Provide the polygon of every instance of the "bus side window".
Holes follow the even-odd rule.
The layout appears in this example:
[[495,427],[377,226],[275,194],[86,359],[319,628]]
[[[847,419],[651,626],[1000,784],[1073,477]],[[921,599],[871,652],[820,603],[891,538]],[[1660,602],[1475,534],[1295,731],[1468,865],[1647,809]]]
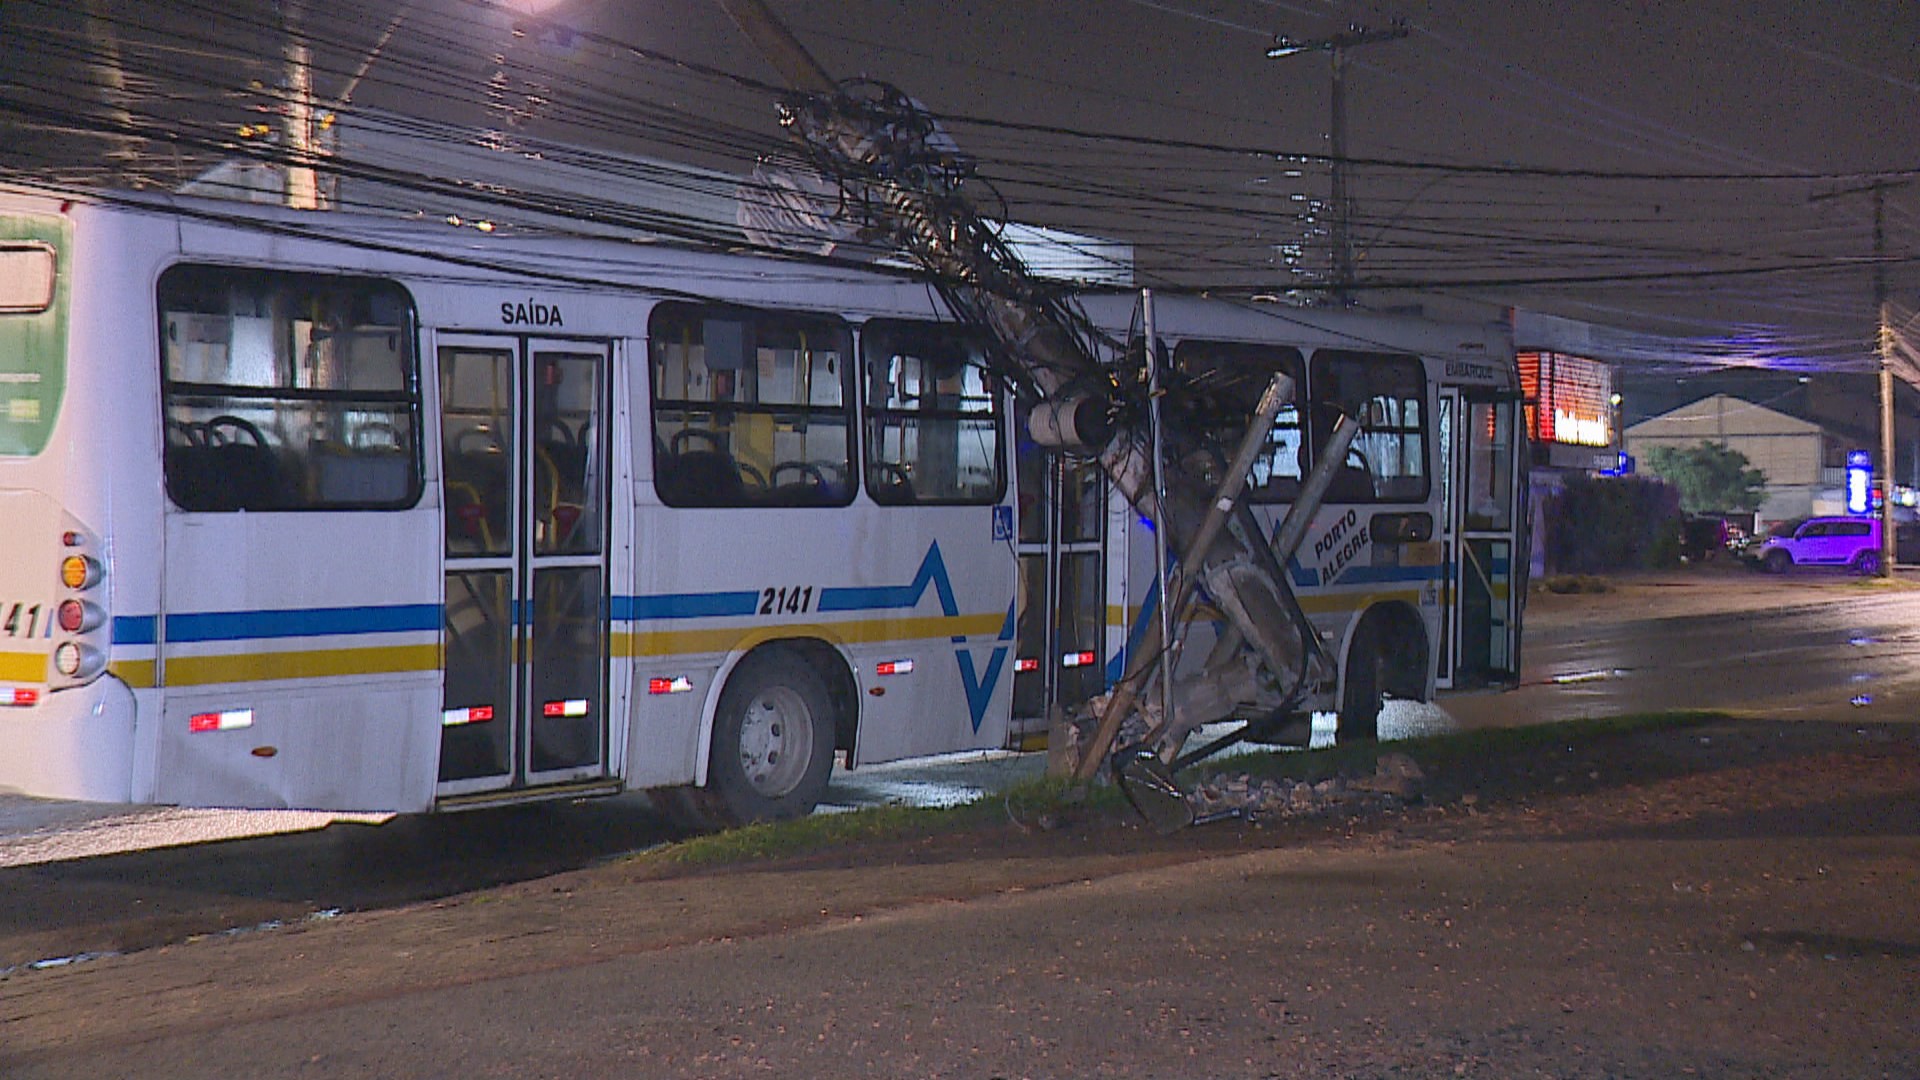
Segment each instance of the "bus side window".
[[[1303,358],[1296,349],[1280,346],[1186,339],[1173,349],[1173,375],[1185,391],[1181,396],[1193,413],[1184,419],[1188,430],[1215,433],[1223,457],[1233,454],[1242,438],[1247,418],[1253,414],[1274,373],[1284,372],[1296,381],[1296,399],[1305,392]],[[1278,414],[1249,475],[1249,496],[1256,502],[1284,502],[1296,498],[1307,461],[1299,403],[1289,401]]]
[[184,264],[163,272],[158,285],[162,365],[162,410],[166,431],[164,467],[168,493],[176,505],[191,511],[346,509],[398,509],[416,504],[421,492],[418,381],[412,301],[395,282],[364,278]]
[[671,302],[657,305],[649,322],[655,488],[665,505],[687,507],[845,506],[853,499],[849,394],[851,335],[843,323],[828,317]]
[[1400,354],[1324,349],[1314,352],[1309,368],[1309,389],[1313,407],[1312,453],[1324,446],[1337,418],[1342,412],[1362,420],[1362,428],[1349,450],[1347,465],[1366,473],[1369,487],[1365,491],[1352,479],[1339,495],[1330,492],[1328,501],[1418,502],[1428,497],[1427,432],[1424,372],[1419,358]]
[[1005,489],[1005,467],[1001,445],[1002,405],[996,382],[985,372],[984,355],[979,339],[959,325],[873,319],[863,329],[861,340],[866,412],[865,473],[869,497],[883,505],[950,504],[990,504],[998,501]]

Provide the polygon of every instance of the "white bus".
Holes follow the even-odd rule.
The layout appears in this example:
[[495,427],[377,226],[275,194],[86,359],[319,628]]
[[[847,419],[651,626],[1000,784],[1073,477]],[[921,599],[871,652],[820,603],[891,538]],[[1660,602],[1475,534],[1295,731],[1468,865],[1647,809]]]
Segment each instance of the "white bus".
[[1006,743],[1015,596],[1006,399],[980,365],[976,339],[948,321],[924,284],[893,276],[601,240],[511,239],[453,227],[165,198],[68,195],[0,188],[0,790],[63,798],[217,806],[413,811],[637,789],[675,788],[705,818],[729,822],[802,813],[821,796],[836,749],[855,764]]
[[[156,196],[67,193],[12,186],[0,196],[0,791],[97,801],[411,812],[650,789],[691,817],[719,824],[805,813],[821,797],[836,752],[850,765],[1007,744],[1117,679],[1134,629],[1153,612],[1150,538],[1092,471],[1018,449],[1011,400],[983,365],[983,345],[914,277],[601,239],[489,235],[464,227]],[[1227,411],[1278,366],[1328,394],[1363,388],[1383,422],[1360,438],[1376,487],[1328,503],[1291,573],[1304,603],[1345,665],[1311,702],[1365,701],[1508,677],[1517,667],[1517,399],[1510,346],[1492,329],[1257,311],[1192,300],[1167,304],[1161,326],[1177,367],[1223,383]],[[1316,422],[1305,408],[1283,416],[1255,478],[1265,514],[1280,510]],[[1120,335],[1128,325],[1130,297],[1089,297],[1090,313]]]

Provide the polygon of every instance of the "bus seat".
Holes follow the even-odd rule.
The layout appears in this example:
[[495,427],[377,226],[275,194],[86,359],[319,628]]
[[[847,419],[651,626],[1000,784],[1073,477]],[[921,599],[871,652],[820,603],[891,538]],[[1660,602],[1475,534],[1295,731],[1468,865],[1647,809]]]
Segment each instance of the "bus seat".
[[275,452],[263,446],[230,443],[222,445],[168,446],[164,468],[168,487],[178,505],[193,511],[261,510],[279,508],[288,502]]
[[912,505],[917,497],[911,479],[905,470],[896,466],[872,468],[869,473],[868,492],[873,501],[879,504],[889,506]]
[[707,507],[744,505],[746,501],[745,486],[731,455],[721,451],[695,450],[669,456],[656,469],[656,486],[663,500],[671,505]]

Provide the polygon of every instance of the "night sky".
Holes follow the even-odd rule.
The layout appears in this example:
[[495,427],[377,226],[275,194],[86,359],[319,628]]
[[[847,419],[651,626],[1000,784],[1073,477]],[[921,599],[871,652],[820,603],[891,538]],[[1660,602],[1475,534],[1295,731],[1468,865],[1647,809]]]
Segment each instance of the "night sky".
[[[1717,361],[1859,369],[1873,363],[1873,198],[1845,192],[1885,183],[1887,282],[1903,316],[1920,301],[1920,4],[1890,0],[1512,4],[1462,0],[1396,5],[1235,0],[1078,0],[1074,3],[768,0],[828,72],[892,81],[939,114],[988,182],[976,196],[991,211],[1135,242],[1145,279],[1159,284],[1316,292],[1327,287],[1329,63],[1325,52],[1267,59],[1276,33],[1310,41],[1358,24],[1383,29],[1404,18],[1408,35],[1348,53],[1348,157],[1358,295],[1363,304],[1473,313],[1511,305],[1694,340]],[[779,143],[768,85],[779,80],[713,3],[690,0],[563,0],[533,19],[468,0],[413,0],[346,105],[425,115],[460,130],[484,127],[740,171]],[[145,138],[130,169],[156,184],[203,164],[238,124],[267,117],[281,95],[278,50],[287,26],[313,41],[319,95],[339,95],[401,9],[396,0],[231,4],[202,0],[97,0],[91,27],[71,0],[9,0],[0,6],[0,89],[8,119],[0,170],[102,182],[105,143],[81,137],[111,101],[130,101],[140,135],[193,132],[192,145]],[[97,88],[110,53],[127,84],[120,100]]]

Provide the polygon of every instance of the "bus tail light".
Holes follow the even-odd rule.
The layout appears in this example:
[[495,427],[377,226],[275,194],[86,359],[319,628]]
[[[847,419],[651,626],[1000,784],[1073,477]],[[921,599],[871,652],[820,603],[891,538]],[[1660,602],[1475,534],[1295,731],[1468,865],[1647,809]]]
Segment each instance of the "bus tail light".
[[101,676],[108,667],[110,640],[104,629],[108,622],[104,563],[93,553],[101,550],[98,538],[70,517],[58,538],[63,551],[58,564],[58,581],[67,594],[58,599],[45,624],[50,632],[57,629],[63,637],[54,644],[48,674],[49,690],[56,691],[84,685]]
[[61,602],[57,610],[57,620],[59,628],[66,633],[86,633],[99,627],[104,621],[104,613],[97,605],[73,598],[69,598]]
[[105,657],[97,650],[73,641],[64,641],[54,651],[54,663],[56,671],[62,676],[69,679],[86,679],[99,673],[105,666]]

